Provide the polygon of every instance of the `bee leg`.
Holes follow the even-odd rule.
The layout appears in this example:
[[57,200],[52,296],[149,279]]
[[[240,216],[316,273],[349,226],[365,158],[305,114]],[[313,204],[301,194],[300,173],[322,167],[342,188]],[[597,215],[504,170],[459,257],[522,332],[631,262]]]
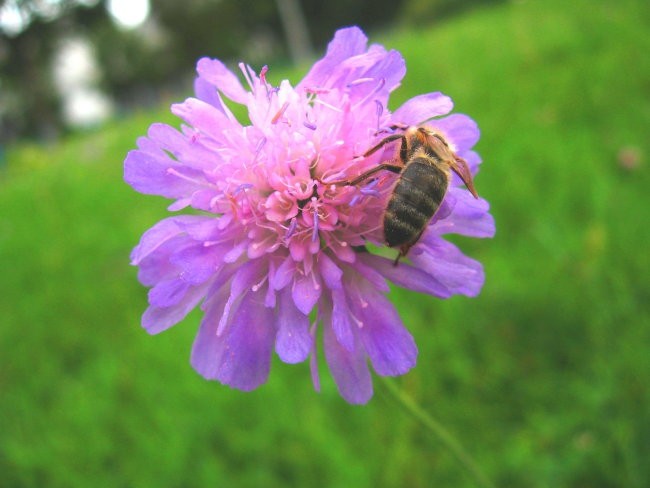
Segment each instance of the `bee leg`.
[[394,266],[397,266],[401,258],[406,256],[411,248],[416,244],[422,235],[423,231],[418,234],[416,238],[404,244],[399,247],[399,252],[395,259],[393,263]]
[[363,157],[366,157],[374,153],[380,149],[387,144],[396,140],[405,138],[403,134],[393,134],[388,136],[383,139],[377,144],[368,150],[363,154]]
[[329,182],[320,181],[325,185],[334,185],[353,186],[367,179],[376,173],[383,170],[387,170],[397,174],[401,173],[404,166],[392,163],[396,160],[389,160],[388,162],[382,163],[363,173],[357,177],[351,180],[340,180]]
[[378,172],[383,170],[387,170],[392,172],[398,174],[403,170],[403,166],[391,163],[395,160],[389,160],[389,162],[382,163],[375,167],[363,173],[354,179],[349,182],[348,185],[355,185],[367,179],[374,174]]
[[396,267],[399,263],[399,260],[403,257],[405,257],[409,250],[412,245],[413,244],[405,244],[400,247],[400,248],[399,252],[396,257],[392,265]]

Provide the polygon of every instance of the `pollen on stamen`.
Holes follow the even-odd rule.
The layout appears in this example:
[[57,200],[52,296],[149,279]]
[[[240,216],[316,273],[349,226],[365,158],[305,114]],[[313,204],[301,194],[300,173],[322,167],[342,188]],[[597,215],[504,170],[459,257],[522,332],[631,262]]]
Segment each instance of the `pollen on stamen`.
[[269,69],[267,65],[265,65],[261,68],[259,76],[261,81],[265,84],[267,83],[266,77],[266,73],[267,73]]
[[330,90],[329,89],[321,88],[310,87],[306,87],[304,92],[315,95],[322,94],[326,94],[330,92]]
[[289,102],[285,102],[280,109],[272,119],[271,122],[272,125],[276,124],[278,121],[283,115],[287,109],[289,105]]

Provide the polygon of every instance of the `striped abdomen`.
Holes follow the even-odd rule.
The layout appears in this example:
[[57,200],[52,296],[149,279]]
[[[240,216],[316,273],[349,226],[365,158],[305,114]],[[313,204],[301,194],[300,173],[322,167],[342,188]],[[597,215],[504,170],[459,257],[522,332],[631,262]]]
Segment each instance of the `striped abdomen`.
[[400,175],[387,206],[384,216],[384,234],[386,242],[390,247],[401,247],[403,256],[414,243],[416,242],[442,202],[449,184],[449,176],[433,160],[417,157],[408,163]]

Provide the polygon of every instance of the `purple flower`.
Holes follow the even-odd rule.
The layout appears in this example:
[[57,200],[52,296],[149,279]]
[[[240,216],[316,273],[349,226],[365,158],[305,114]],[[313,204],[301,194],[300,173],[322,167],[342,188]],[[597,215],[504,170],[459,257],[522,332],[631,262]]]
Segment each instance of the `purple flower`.
[[[365,252],[365,244],[383,245],[382,217],[396,174],[381,171],[376,179],[354,186],[322,183],[356,176],[394,155],[395,143],[365,158],[360,156],[377,143],[393,123],[414,125],[429,120],[428,125],[439,131],[475,173],[481,158],[471,149],[480,136],[475,122],[465,115],[445,115],[453,108],[451,99],[437,92],[413,97],[393,113],[387,109],[388,99],[406,72],[403,57],[376,44],[366,48],[367,39],[357,27],[338,30],[325,55],[295,88],[286,79],[276,88],[266,80],[266,67],[257,75],[248,65],[239,65],[246,85],[219,60],[204,58],[197,62],[196,97],[172,106],[172,112],[185,121],[180,131],[163,124],[153,124],[125,160],[125,180],[139,192],[172,198],[171,211],[190,207],[201,212],[166,218],[145,233],[132,254],[132,264],[139,266],[139,279],[149,290],[149,305],[141,323],[152,335],[175,325],[199,304],[204,314],[192,351],[191,364],[203,376],[242,390],[252,390],[267,381],[273,350],[287,364],[310,360],[314,387],[319,388],[316,339],[321,328],[325,360],[343,397],[350,403],[366,403],[373,394],[368,360],[377,374],[394,376],[406,373],[416,364],[417,347],[387,297],[388,280],[406,288],[444,298],[454,294],[477,295],[484,281],[482,266],[441,237],[448,232],[483,238],[495,233],[487,202],[475,199],[455,179],[440,208],[409,255],[412,265]],[[236,103],[246,107],[250,123],[242,124],[228,108]]]

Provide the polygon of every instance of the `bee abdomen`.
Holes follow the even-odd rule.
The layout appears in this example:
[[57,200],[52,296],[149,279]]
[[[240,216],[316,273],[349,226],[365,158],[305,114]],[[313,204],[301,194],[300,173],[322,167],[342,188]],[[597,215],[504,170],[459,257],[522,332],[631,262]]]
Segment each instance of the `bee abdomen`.
[[409,163],[400,175],[387,206],[386,212],[384,216],[384,236],[388,246],[393,247],[415,243],[438,208],[447,190],[449,179],[448,175],[440,168],[426,159],[422,158],[416,158]]

